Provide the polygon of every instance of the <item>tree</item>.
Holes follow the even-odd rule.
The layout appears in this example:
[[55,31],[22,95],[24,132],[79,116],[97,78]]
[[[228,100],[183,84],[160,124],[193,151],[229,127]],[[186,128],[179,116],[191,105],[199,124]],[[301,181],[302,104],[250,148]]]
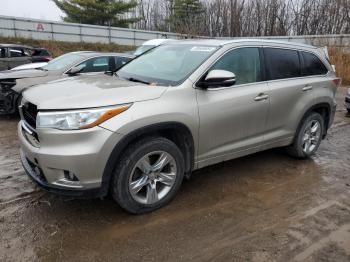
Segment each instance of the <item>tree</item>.
[[198,0],[174,0],[173,2],[172,13],[170,19],[173,29],[177,32],[187,34],[199,34],[198,29],[200,24],[203,19],[204,9],[202,3]]
[[67,15],[63,19],[67,22],[71,22],[78,23],[98,25],[107,26],[128,27],[129,24],[136,22],[140,20],[139,18],[127,18],[127,13],[137,6],[137,2],[133,0],[127,2],[118,0],[51,0]]

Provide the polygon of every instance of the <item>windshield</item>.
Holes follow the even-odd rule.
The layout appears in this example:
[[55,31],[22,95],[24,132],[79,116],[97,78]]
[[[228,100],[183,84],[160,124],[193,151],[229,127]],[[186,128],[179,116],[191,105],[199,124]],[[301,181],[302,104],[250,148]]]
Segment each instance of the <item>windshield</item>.
[[82,56],[78,54],[74,53],[69,53],[64,55],[63,55],[56,58],[50,61],[47,65],[42,67],[43,70],[52,71],[57,70],[61,70],[65,68],[70,65],[73,65],[81,60]]
[[200,45],[178,44],[171,45],[164,45],[156,48],[137,58],[130,62],[118,71],[118,76],[133,81],[156,84],[174,86],[179,84],[185,80],[188,76],[210,56],[217,50],[217,47]]
[[136,49],[134,53],[135,56],[138,56],[155,47],[157,46],[154,45],[142,45]]

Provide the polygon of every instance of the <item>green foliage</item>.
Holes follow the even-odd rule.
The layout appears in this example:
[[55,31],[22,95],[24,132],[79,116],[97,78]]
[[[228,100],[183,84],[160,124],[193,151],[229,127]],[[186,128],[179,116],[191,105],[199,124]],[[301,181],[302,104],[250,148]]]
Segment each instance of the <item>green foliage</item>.
[[133,0],[127,1],[129,2],[118,0],[52,0],[67,16],[63,18],[65,22],[70,22],[88,24],[107,26],[127,27],[130,24],[136,22],[140,20],[139,18],[122,18],[121,16],[137,6],[137,1]]
[[172,16],[170,17],[170,21],[172,25],[176,32],[183,33],[191,34],[192,31],[203,19],[204,8],[200,0],[174,0],[172,7]]

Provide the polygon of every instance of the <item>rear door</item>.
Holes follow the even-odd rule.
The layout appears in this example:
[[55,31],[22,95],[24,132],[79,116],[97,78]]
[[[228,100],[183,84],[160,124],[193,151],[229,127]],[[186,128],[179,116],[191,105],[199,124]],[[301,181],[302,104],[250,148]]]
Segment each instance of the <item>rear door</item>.
[[9,57],[9,66],[10,70],[11,68],[25,64],[27,64],[32,62],[30,54],[28,50],[24,48],[16,47],[10,47],[9,49],[8,47]]
[[298,50],[278,47],[264,47],[264,56],[269,90],[270,102],[270,106],[267,124],[267,132],[264,140],[268,143],[277,143],[289,140],[293,137],[298,124],[300,115],[305,109],[307,107],[313,104],[314,94],[313,96],[312,88],[309,83],[302,74],[302,59]]

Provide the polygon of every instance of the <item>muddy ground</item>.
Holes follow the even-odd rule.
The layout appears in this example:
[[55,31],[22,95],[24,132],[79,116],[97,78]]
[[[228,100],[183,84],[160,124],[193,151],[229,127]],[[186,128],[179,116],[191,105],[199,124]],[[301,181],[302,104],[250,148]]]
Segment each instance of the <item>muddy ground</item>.
[[34,185],[26,176],[20,164],[16,134],[17,118],[0,118],[0,261],[268,261],[350,261],[350,119],[346,114],[343,104],[345,88],[340,88],[338,93],[339,105],[334,125],[313,159],[304,161],[291,159],[279,149],[260,153],[221,164],[195,172],[190,181],[186,181],[175,200],[166,207],[151,214],[139,216],[135,216],[125,213],[111,199],[99,200],[65,200],[45,192]]

